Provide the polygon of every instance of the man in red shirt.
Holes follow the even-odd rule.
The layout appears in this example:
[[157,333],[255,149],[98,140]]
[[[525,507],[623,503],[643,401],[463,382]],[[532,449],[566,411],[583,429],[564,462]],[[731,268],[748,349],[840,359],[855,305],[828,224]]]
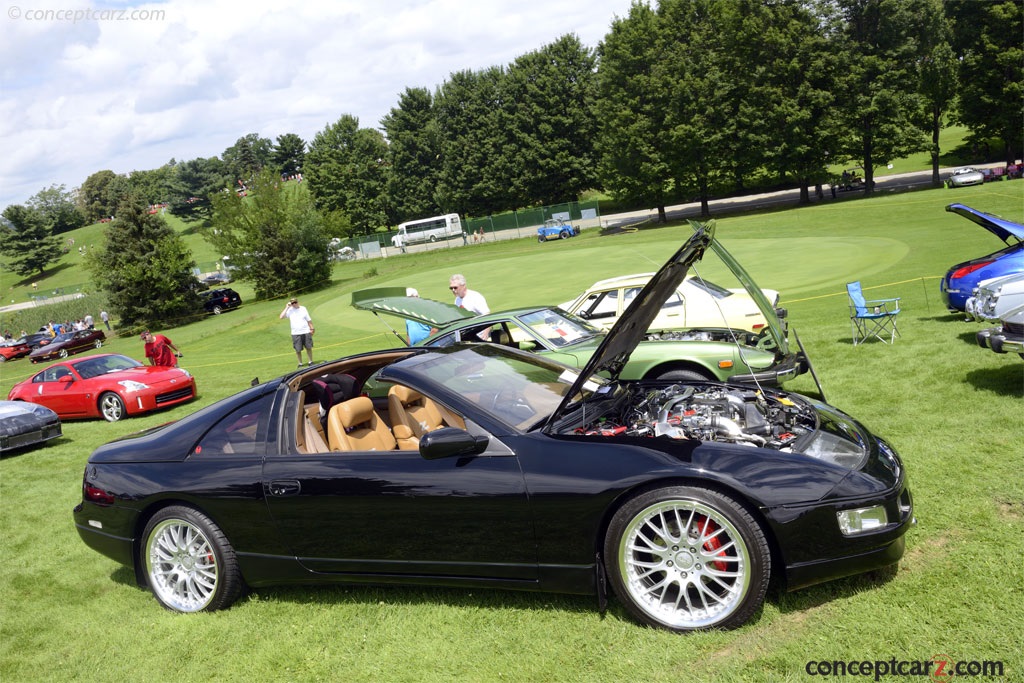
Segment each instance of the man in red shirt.
[[145,355],[153,366],[162,366],[177,367],[177,358],[181,356],[180,352],[174,344],[166,336],[158,334],[154,335],[146,329],[140,336],[145,343]]

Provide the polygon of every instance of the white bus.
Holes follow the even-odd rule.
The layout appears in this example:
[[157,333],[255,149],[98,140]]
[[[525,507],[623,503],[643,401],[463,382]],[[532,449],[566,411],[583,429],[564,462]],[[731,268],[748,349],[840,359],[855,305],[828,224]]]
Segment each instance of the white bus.
[[449,214],[440,216],[406,222],[399,225],[397,234],[392,237],[392,244],[397,248],[401,248],[407,245],[422,242],[435,242],[440,239],[444,240],[462,235],[461,221],[458,214]]

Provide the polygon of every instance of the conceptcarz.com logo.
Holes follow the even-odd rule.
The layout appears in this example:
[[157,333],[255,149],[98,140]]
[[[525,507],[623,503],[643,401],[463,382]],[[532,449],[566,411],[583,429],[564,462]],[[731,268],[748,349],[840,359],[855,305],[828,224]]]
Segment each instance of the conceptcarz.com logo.
[[892,676],[919,676],[941,683],[964,677],[985,677],[997,680],[1004,680],[1005,670],[1003,661],[980,660],[956,660],[946,654],[937,654],[926,660],[898,660],[894,658],[887,660],[811,660],[805,666],[805,672],[810,676],[833,677],[868,677],[876,681]]

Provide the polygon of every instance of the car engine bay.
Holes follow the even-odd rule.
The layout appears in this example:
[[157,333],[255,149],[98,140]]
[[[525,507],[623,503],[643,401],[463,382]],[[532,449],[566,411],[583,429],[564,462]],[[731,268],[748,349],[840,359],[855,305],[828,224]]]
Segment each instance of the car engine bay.
[[654,389],[635,386],[630,388],[631,394],[626,400],[617,403],[621,408],[575,431],[579,435],[662,437],[743,444],[778,450],[794,450],[801,438],[815,433],[818,424],[817,413],[810,405],[782,394],[768,393],[753,387],[735,387],[713,384],[674,384],[666,388]]

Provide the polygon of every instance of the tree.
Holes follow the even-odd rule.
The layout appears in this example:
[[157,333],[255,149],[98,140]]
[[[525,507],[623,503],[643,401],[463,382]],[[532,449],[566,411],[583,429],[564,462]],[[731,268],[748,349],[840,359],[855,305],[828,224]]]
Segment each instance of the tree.
[[66,190],[64,185],[51,185],[50,187],[42,190],[28,200],[28,206],[38,211],[49,227],[52,234],[56,235],[79,228],[86,224],[86,217],[75,202],[74,194]]
[[95,222],[100,219],[113,216],[117,207],[129,190],[127,178],[116,174],[111,170],[102,170],[91,175],[83,182],[78,192],[78,201],[79,207],[89,222]]
[[54,236],[45,216],[40,210],[22,205],[11,205],[6,207],[2,215],[9,225],[0,227],[0,252],[9,257],[7,265],[12,271],[24,277],[42,275],[46,266],[60,259],[62,254],[60,238]]
[[993,137],[1003,142],[1005,159],[1009,164],[1024,154],[1024,127],[1020,124],[1024,118],[1024,48],[1020,39],[1024,32],[1024,10],[1019,0],[947,0],[947,10],[954,23],[954,48],[960,57],[958,113],[957,120],[971,129],[971,142],[983,144]]
[[254,176],[270,163],[272,155],[273,144],[270,139],[261,137],[255,133],[251,133],[237,139],[235,144],[224,150],[222,157],[226,173],[231,179],[233,186],[237,188],[239,183],[247,185]]
[[113,310],[126,326],[170,325],[194,317],[201,307],[196,289],[198,284],[193,273],[196,263],[181,237],[171,229],[159,214],[149,214],[147,203],[136,197],[129,197],[117,208],[116,217],[107,227],[103,246],[88,251],[85,262],[92,275],[94,283],[104,292]]
[[276,142],[271,152],[271,161],[279,172],[287,176],[291,176],[302,172],[304,164],[305,152],[305,142],[301,137],[293,133],[286,133],[277,137]]
[[506,145],[508,138],[501,125],[503,67],[491,67],[478,72],[466,71],[454,73],[439,89],[435,96],[435,109],[441,137],[442,168],[438,191],[438,202],[444,211],[479,216],[517,207],[509,194],[510,178]]
[[232,183],[223,163],[217,156],[205,159],[199,158],[184,162],[175,166],[174,176],[170,184],[168,201],[173,214],[187,220],[204,220],[210,217],[212,210],[210,198],[213,194],[228,191]]
[[660,33],[659,16],[647,5],[634,2],[626,18],[615,18],[608,33],[598,49],[600,67],[597,73],[597,136],[598,166],[601,182],[619,202],[657,207],[660,223],[666,220],[665,208],[673,187],[664,142],[666,135],[663,93],[655,81],[655,67],[658,57],[658,47],[652,38]]
[[836,89],[840,114],[847,134],[840,151],[849,158],[860,159],[863,167],[866,195],[873,192],[875,167],[927,147],[924,134],[916,124],[918,113],[921,109],[917,66],[926,53],[921,38],[932,23],[936,5],[929,0],[836,0],[841,22],[834,41],[845,67],[837,73]]
[[958,86],[957,75],[959,64],[951,46],[944,37],[949,34],[941,29],[946,27],[943,21],[936,33],[940,37],[919,65],[920,90],[922,105],[921,127],[931,134],[930,152],[932,165],[932,183],[936,188],[942,185],[939,171],[940,161],[940,152],[939,139],[943,124],[955,101]]
[[172,158],[170,161],[157,169],[132,171],[128,176],[129,191],[149,204],[156,204],[168,201],[173,189],[176,171],[176,162]]
[[725,5],[730,12],[727,50],[732,57],[731,70],[741,83],[739,113],[732,121],[731,131],[735,142],[733,155],[742,156],[744,172],[773,171],[781,181],[795,181],[799,184],[802,203],[809,203],[809,185],[819,185],[828,178],[828,169],[838,145],[840,127],[835,114],[835,99],[831,90],[838,64],[831,51],[827,36],[820,31],[819,18],[811,1],[770,4],[746,1]]
[[659,14],[664,31],[659,41],[661,57],[656,64],[654,86],[663,89],[667,96],[665,105],[667,158],[677,194],[696,192],[701,205],[701,217],[709,216],[709,201],[713,186],[736,178],[734,134],[734,122],[741,85],[733,77],[727,56],[718,44],[721,25],[717,13],[719,7],[715,0],[666,0],[659,5]]
[[354,234],[370,234],[387,224],[386,185],[386,160],[388,153],[387,144],[380,131],[360,128],[357,117],[346,114],[315,136],[306,155],[304,176],[316,207],[323,212],[343,212],[349,217]]
[[393,211],[392,220],[397,223],[412,219],[426,217],[443,213],[437,200],[436,193],[441,171],[441,138],[434,110],[433,98],[427,88],[407,88],[400,96],[398,106],[392,109],[380,122],[389,143],[388,148],[389,172],[387,176],[387,190],[388,202]]
[[506,154],[511,176],[509,189],[517,205],[552,204],[576,199],[582,191],[594,187],[596,180],[594,141],[596,126],[594,111],[596,56],[573,35],[565,35],[552,43],[518,58],[508,69],[502,82],[502,129],[509,138]]
[[235,278],[253,283],[258,298],[270,298],[307,289],[330,279],[331,270],[324,221],[304,187],[282,186],[279,177],[269,170],[264,170],[253,179],[248,196],[244,198],[234,193],[221,193],[213,196],[213,229],[206,232],[206,239],[230,260],[235,268]]

